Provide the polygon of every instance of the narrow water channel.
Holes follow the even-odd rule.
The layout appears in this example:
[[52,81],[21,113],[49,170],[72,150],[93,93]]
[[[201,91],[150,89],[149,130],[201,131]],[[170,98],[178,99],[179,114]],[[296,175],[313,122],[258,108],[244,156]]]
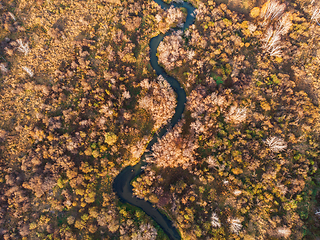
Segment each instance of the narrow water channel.
[[[183,7],[187,9],[187,17],[185,22],[181,28],[177,27],[169,30],[166,34],[160,34],[150,40],[150,62],[157,75],[162,75],[168,82],[174,90],[177,95],[177,105],[174,116],[172,118],[169,124],[162,128],[159,132],[159,134],[155,134],[153,138],[149,143],[146,150],[150,151],[153,144],[166,133],[168,129],[173,127],[181,118],[186,102],[186,94],[184,90],[176,79],[168,75],[162,67],[158,63],[158,58],[156,55],[158,46],[164,37],[179,29],[183,30],[189,27],[194,22],[195,18],[194,12],[195,8],[191,4],[186,2],[169,4],[165,3],[161,0],[153,0],[160,5],[162,9],[167,10],[172,5],[178,8]],[[172,221],[170,220],[148,201],[134,197],[132,191],[133,186],[129,183],[143,171],[141,167],[146,165],[145,159],[147,154],[151,154],[145,152],[142,156],[140,162],[134,166],[129,166],[122,170],[114,180],[113,185],[114,190],[122,201],[131,204],[140,208],[148,215],[153,218],[156,223],[160,226],[170,239],[181,239],[181,238],[177,230],[173,225]]]

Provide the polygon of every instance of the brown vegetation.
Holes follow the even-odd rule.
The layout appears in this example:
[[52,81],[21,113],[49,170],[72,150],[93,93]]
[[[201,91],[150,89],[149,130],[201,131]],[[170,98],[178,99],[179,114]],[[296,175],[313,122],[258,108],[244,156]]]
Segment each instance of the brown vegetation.
[[148,68],[149,40],[158,30],[153,16],[164,13],[154,3],[126,2],[108,3],[104,1],[73,2],[57,1],[53,2],[43,1],[5,1],[0,9],[2,25],[0,32],[1,51],[0,136],[1,159],[0,164],[0,239],[49,239],[106,238],[145,237],[156,236],[155,228],[140,221],[149,221],[143,212],[137,210],[133,211],[119,203],[112,190],[112,181],[121,169],[137,160],[131,158],[131,149],[144,138],[148,141],[153,129],[157,130],[150,121],[150,114],[138,108],[138,99],[142,98],[140,83],[143,79],[156,77]]
[[[187,86],[189,94],[185,119],[181,127],[186,139],[196,136],[192,165],[185,169],[181,167],[171,169],[158,163],[147,168],[145,174],[139,178],[134,190],[137,195],[153,201],[166,210],[179,225],[184,239],[216,238],[223,239],[252,239],[283,238],[292,239],[313,238],[319,234],[316,226],[320,225],[317,214],[319,187],[318,177],[320,124],[316,92],[317,80],[308,72],[317,67],[317,58],[310,51],[317,49],[317,43],[313,40],[318,30],[314,19],[302,17],[302,11],[296,4],[287,4],[285,9],[282,2],[272,1],[283,8],[269,9],[270,16],[265,18],[269,1],[258,9],[254,18],[248,18],[231,11],[224,5],[207,4],[197,3],[197,21],[181,36],[188,44],[180,44],[176,56],[192,49],[195,54],[191,62],[185,59],[180,67],[161,61],[167,70]],[[271,39],[275,36],[281,36],[274,42],[284,46],[278,56],[269,56],[278,49],[260,51],[265,42],[267,50],[271,45]],[[172,156],[162,161],[172,164],[179,162]],[[307,11],[307,2],[300,1],[301,6]],[[267,41],[262,42],[269,30],[271,34]],[[175,148],[175,143],[171,142],[167,149]],[[168,44],[173,35],[163,43]],[[168,199],[165,203],[161,201],[164,197]]]
[[153,81],[149,83],[149,79],[145,79],[139,84],[147,93],[145,96],[138,100],[139,107],[144,109],[148,111],[152,117],[154,124],[153,130],[156,130],[168,123],[171,118],[174,114],[177,103],[176,102],[176,98],[173,90],[168,83],[161,74],[157,79],[157,81]]
[[[174,8],[164,11],[152,1],[18,1],[6,0],[0,4],[1,23],[0,40],[0,239],[165,239],[163,232],[148,223],[150,219],[140,210],[119,202],[112,190],[112,181],[121,169],[138,161],[153,133],[171,120],[176,104],[174,93],[163,79],[157,79],[149,63],[149,39],[183,21],[182,10]],[[159,63],[183,84],[188,93],[184,118],[155,145],[145,173],[137,178],[133,185],[135,194],[156,204],[172,218],[181,232],[183,239],[265,239],[269,238],[312,239],[319,236],[319,156],[320,152],[319,85],[319,50],[318,2],[298,0],[289,2],[279,1],[226,1],[228,5],[214,2],[192,1],[198,7],[196,22],[183,32],[178,32],[165,38],[158,47]],[[246,15],[230,10],[231,5],[245,9]]]

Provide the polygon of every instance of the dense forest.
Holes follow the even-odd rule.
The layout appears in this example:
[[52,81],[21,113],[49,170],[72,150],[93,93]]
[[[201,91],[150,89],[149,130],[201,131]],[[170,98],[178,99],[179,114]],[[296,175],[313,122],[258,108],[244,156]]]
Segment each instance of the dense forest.
[[[171,8],[164,12],[154,0],[53,0],[1,0],[0,5],[0,232],[0,239],[168,239],[162,229],[140,209],[120,201],[112,188],[112,181],[124,167],[138,163],[151,138],[173,117],[177,101],[174,91],[162,76],[157,76],[149,63],[150,39],[182,23],[186,16],[184,8]],[[196,8],[196,21],[189,29],[173,32],[160,43],[157,54],[161,66],[181,83],[187,94],[187,103],[181,121],[153,146],[144,173],[132,182],[134,195],[150,201],[172,220],[184,239],[318,239],[320,235],[320,175],[318,168],[320,161],[320,57],[318,53],[320,46],[320,3],[313,0],[223,1],[189,0]]]

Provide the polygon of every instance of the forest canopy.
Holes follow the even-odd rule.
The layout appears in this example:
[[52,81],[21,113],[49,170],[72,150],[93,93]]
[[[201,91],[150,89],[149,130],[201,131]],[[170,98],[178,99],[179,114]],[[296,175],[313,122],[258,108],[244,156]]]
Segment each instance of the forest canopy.
[[[162,127],[167,126],[175,112],[177,104],[176,94],[164,76],[157,76],[150,63],[150,39],[182,24],[187,16],[184,8],[171,8],[164,10],[154,1],[127,0],[51,1],[1,0],[0,6],[0,239],[168,239],[166,235],[156,222],[140,209],[122,202],[112,188],[113,181],[120,171],[139,162],[153,136],[157,135]],[[190,0],[195,8],[195,21],[188,29],[169,32],[157,49],[158,62],[169,75],[177,79],[188,96],[182,119],[152,146],[144,172],[132,181],[134,195],[149,201],[172,220],[184,239],[317,239],[320,235],[320,177],[318,169],[320,158],[320,97],[319,62],[320,8],[319,2],[310,0],[222,1]]]

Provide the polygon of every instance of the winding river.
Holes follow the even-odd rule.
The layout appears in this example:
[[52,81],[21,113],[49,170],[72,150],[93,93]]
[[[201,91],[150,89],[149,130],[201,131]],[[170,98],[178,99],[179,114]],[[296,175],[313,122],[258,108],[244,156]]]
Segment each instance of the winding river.
[[194,12],[195,8],[189,3],[185,2],[169,4],[165,3],[161,0],[153,0],[160,5],[162,9],[166,10],[172,5],[175,7],[184,7],[187,11],[187,17],[185,22],[181,28],[177,27],[169,30],[166,34],[160,34],[150,40],[150,62],[157,75],[162,75],[168,82],[174,90],[177,95],[177,105],[174,116],[172,118],[169,124],[162,128],[159,133],[154,135],[153,139],[148,143],[147,149],[142,156],[140,162],[134,166],[129,166],[122,170],[114,180],[113,185],[114,190],[122,201],[131,204],[140,208],[148,215],[153,218],[168,236],[171,239],[181,239],[181,237],[171,221],[148,201],[134,197],[132,193],[132,185],[130,184],[132,180],[143,172],[142,167],[146,165],[145,159],[148,154],[150,154],[151,148],[154,143],[166,133],[167,129],[172,128],[181,118],[186,102],[186,94],[184,90],[176,79],[168,75],[162,67],[158,63],[158,58],[156,55],[158,46],[164,37],[179,29],[183,30],[189,27],[195,20]]

